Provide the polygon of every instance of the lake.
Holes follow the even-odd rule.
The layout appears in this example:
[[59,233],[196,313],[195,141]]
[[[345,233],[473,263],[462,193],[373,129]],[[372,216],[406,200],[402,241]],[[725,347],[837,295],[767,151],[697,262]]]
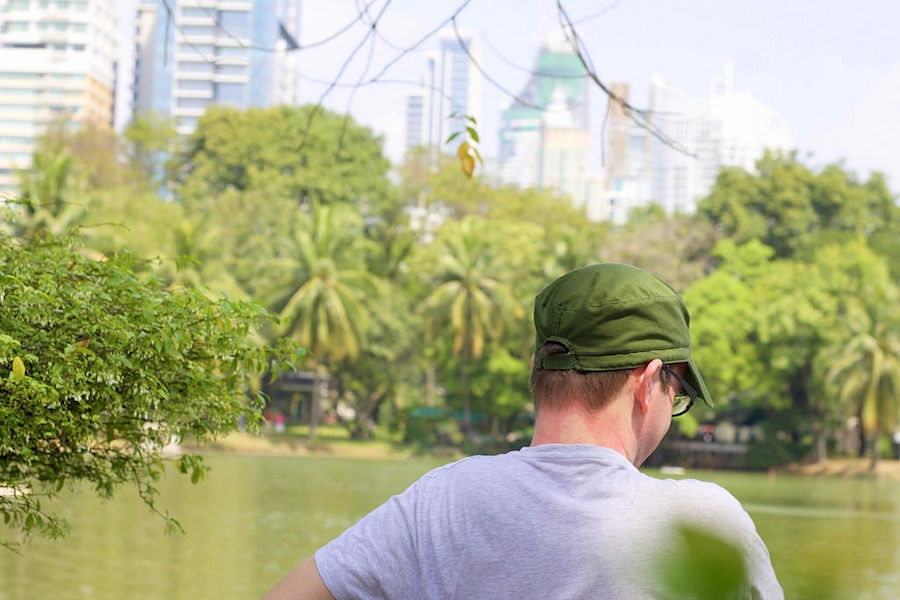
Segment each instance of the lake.
[[[213,470],[205,481],[192,486],[187,477],[172,475],[161,483],[161,506],[182,522],[187,534],[165,535],[162,521],[151,514],[127,488],[111,502],[98,501],[90,492],[68,495],[58,504],[73,526],[69,537],[55,541],[35,539],[17,555],[0,548],[0,600],[137,599],[213,599],[258,598],[297,563],[371,509],[439,463],[432,460],[373,460],[320,457],[263,457],[216,455],[207,458]],[[691,472],[687,475],[718,482],[735,494],[749,511],[768,546],[788,599],[819,598],[815,589],[833,589],[835,598],[884,600],[900,598],[900,482],[814,478],[780,475],[772,481],[766,474],[722,472]]]

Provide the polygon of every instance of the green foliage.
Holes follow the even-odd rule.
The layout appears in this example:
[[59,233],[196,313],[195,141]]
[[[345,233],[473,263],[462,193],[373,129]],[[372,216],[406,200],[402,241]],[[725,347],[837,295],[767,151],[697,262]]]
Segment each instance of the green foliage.
[[181,184],[180,193],[185,200],[196,201],[216,196],[230,189],[242,191],[261,190],[302,203],[364,202],[376,200],[388,192],[386,175],[390,164],[382,154],[381,141],[368,130],[347,118],[311,105],[299,108],[285,106],[268,109],[252,109],[243,111],[225,107],[212,107],[201,117],[195,130],[188,138],[176,164]]
[[311,352],[314,360],[320,363],[358,356],[373,320],[370,303],[382,293],[382,282],[366,270],[363,256],[365,241],[362,235],[362,220],[357,213],[342,205],[314,206],[310,212],[298,214],[292,239],[288,241],[287,256],[278,263],[281,267],[274,289],[277,293],[273,307],[278,310],[284,321],[284,333],[294,337]]
[[751,597],[748,575],[744,557],[739,547],[716,535],[695,527],[680,525],[674,529],[673,543],[666,545],[663,553],[657,557],[656,570],[659,583],[660,597],[669,600],[735,600]]
[[[409,154],[393,185],[378,137],[348,118],[312,107],[242,110],[210,108],[189,138],[178,140],[171,122],[149,114],[134,120],[122,140],[103,130],[75,131],[61,123],[43,139],[35,170],[23,176],[23,206],[13,207],[6,231],[28,241],[75,228],[81,255],[114,257],[125,247],[141,258],[129,266],[136,278],[173,297],[251,298],[283,317],[279,327],[269,320],[252,329],[250,338],[274,344],[285,335],[310,347],[316,372],[330,374],[336,401],[356,411],[344,424],[357,438],[371,434],[373,420],[423,404],[450,414],[487,415],[472,426],[499,436],[527,433],[531,407],[527,378],[532,336],[528,315],[531,299],[546,282],[573,268],[598,261],[627,262],[660,274],[685,293],[691,313],[694,354],[715,396],[717,418],[748,419],[766,428],[766,441],[781,440],[778,452],[754,454],[759,467],[813,447],[822,448],[832,426],[865,411],[867,427],[888,428],[894,407],[887,375],[867,403],[875,358],[871,348],[892,346],[888,332],[897,329],[892,288],[900,282],[900,219],[894,200],[879,174],[862,181],[836,164],[815,172],[792,156],[765,155],[755,173],[725,168],[696,215],[667,216],[656,206],[635,212],[626,226],[592,223],[568,199],[550,191],[497,185],[480,174],[460,177],[459,157],[422,148]],[[37,371],[25,352],[12,345],[5,351],[3,380],[18,377],[13,360],[22,359],[24,386]],[[458,141],[477,142],[475,123],[462,119]],[[684,420],[684,434],[690,437],[697,421]]]
[[17,203],[21,205],[21,213],[15,216],[15,224],[18,235],[29,240],[46,233],[58,235],[64,233],[81,215],[81,207],[71,202],[70,192],[72,160],[70,154],[65,149],[47,150],[38,149],[32,155],[32,168],[27,171],[19,171],[21,195]]
[[506,251],[515,240],[536,237],[535,227],[523,224],[514,226],[468,217],[461,221],[448,223],[443,227],[432,245],[424,249],[418,258],[419,264],[426,275],[430,290],[421,305],[431,339],[441,332],[452,335],[452,352],[459,357],[460,375],[465,424],[471,423],[468,371],[469,359],[481,359],[486,344],[499,338],[506,327],[517,325],[524,316],[523,304],[515,297],[511,284],[516,275],[525,271],[525,254]]
[[[193,289],[171,294],[152,280],[140,280],[133,271],[129,254],[111,254],[106,261],[89,260],[74,250],[73,242],[46,237],[26,245],[4,238],[0,249],[0,373],[10,373],[0,379],[0,485],[15,492],[0,496],[0,511],[11,530],[57,536],[65,527],[59,516],[45,511],[41,501],[56,494],[68,484],[89,483],[100,496],[110,497],[122,483],[133,483],[144,502],[157,513],[155,484],[165,469],[160,450],[171,441],[189,436],[201,442],[235,429],[239,418],[257,421],[262,399],[253,395],[254,375],[293,365],[297,357],[293,346],[261,347],[248,338],[254,324],[269,317],[259,305],[222,300],[214,303]],[[206,469],[199,456],[186,455],[179,460],[178,469],[199,481]]]
[[168,159],[166,155],[174,149],[177,134],[173,118],[151,112],[139,115],[130,122],[126,128],[123,135],[127,147],[126,156],[133,169],[141,173],[150,181],[157,185],[163,184],[167,177]]
[[900,215],[900,211],[886,187],[882,175],[874,174],[866,183],[859,183],[854,175],[833,164],[817,174],[798,162],[795,155],[784,156],[767,153],[757,164],[758,176],[737,168],[726,168],[721,171],[711,192],[698,206],[698,214],[711,222],[727,236],[739,243],[757,239],[774,249],[777,257],[790,257],[799,251],[821,246],[823,232],[828,231],[826,238],[840,232],[858,235],[870,235],[896,224]]

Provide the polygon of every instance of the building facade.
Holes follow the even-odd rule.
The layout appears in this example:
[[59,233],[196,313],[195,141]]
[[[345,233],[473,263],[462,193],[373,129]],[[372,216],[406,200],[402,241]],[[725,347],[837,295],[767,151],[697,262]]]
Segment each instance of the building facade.
[[[753,173],[757,161],[766,150],[787,151],[792,150],[793,140],[787,121],[773,109],[746,92],[734,90],[732,66],[727,65],[724,74],[712,80],[708,98],[695,97],[679,89],[658,74],[650,80],[649,106],[645,126],[634,121],[615,101],[611,107],[606,145],[608,185],[606,207],[610,220],[624,222],[632,208],[655,202],[669,213],[693,213],[699,200],[709,193],[722,167],[741,167]],[[629,89],[623,83],[613,87],[627,102]]]
[[178,134],[189,134],[194,130],[198,119],[210,104],[218,104],[242,109],[297,103],[298,76],[295,52],[299,30],[299,0],[154,0],[140,5],[136,26],[136,54],[134,92],[134,109],[137,113],[150,111],[175,118]]
[[36,141],[53,121],[65,121],[75,126],[88,122],[112,126],[116,67],[119,43],[114,0],[0,0],[0,197],[13,197],[18,191],[18,170],[30,168]]
[[640,125],[631,118],[624,107],[624,103],[631,104],[630,86],[625,83],[614,83],[609,87],[616,100],[610,102],[607,117],[606,140],[606,192],[602,201],[598,203],[598,219],[624,224],[633,208],[648,204],[652,199],[652,186],[651,135],[648,129]]
[[513,102],[502,111],[498,155],[500,180],[506,183],[520,186],[553,189],[570,197],[575,206],[591,209],[593,184],[589,172],[590,148],[588,89],[581,61],[562,40],[550,40],[540,49],[531,77]]
[[406,151],[418,146],[425,146],[431,148],[440,147],[451,134],[465,129],[466,124],[465,115],[473,116],[479,121],[482,113],[482,75],[470,59],[470,54],[476,61],[480,61],[480,52],[473,35],[467,32],[460,32],[459,39],[454,31],[442,31],[438,37],[438,49],[426,52],[426,64],[421,86],[407,93],[405,110],[406,132]]

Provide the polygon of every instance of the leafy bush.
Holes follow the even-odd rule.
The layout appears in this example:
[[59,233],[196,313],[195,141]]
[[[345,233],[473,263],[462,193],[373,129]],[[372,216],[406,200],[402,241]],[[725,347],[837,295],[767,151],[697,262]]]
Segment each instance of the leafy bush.
[[[190,435],[201,442],[236,429],[239,418],[258,421],[262,400],[247,393],[254,387],[253,375],[290,366],[298,356],[294,346],[286,342],[272,349],[253,342],[252,329],[269,315],[260,305],[210,300],[197,290],[167,291],[154,280],[141,280],[134,274],[129,254],[116,254],[101,262],[81,257],[70,242],[46,237],[24,246],[11,239],[0,239],[0,487],[0,512],[9,528],[27,533],[34,531],[53,537],[63,534],[66,524],[59,516],[45,511],[40,500],[54,496],[68,484],[87,481],[101,496],[110,497],[121,483],[133,483],[144,502],[178,529],[178,522],[157,509],[155,484],[165,469],[160,450],[169,442]],[[179,457],[176,466],[196,483],[207,470],[200,456],[190,454]]]

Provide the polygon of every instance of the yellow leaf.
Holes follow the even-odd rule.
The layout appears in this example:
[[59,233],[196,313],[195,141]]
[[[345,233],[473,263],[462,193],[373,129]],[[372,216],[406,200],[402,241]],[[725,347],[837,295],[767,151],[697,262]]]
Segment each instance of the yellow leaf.
[[467,155],[461,159],[461,167],[464,173],[468,178],[472,177],[475,167],[475,159],[471,156]]
[[24,379],[25,375],[25,367],[23,361],[19,356],[13,357],[12,372],[13,381],[20,382]]
[[458,148],[457,155],[460,161],[463,161],[466,156],[469,156],[469,152],[470,146],[467,141],[463,141]]

